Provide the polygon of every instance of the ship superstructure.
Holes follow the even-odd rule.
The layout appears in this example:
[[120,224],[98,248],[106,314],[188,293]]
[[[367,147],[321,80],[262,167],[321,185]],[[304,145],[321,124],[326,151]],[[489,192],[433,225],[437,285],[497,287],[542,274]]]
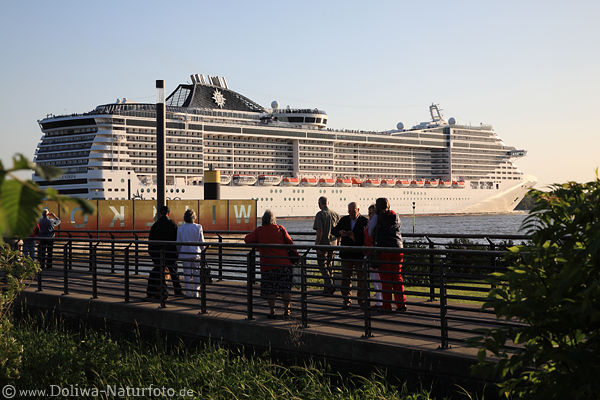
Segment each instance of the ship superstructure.
[[[535,181],[533,177],[524,175],[513,163],[514,158],[525,156],[526,151],[504,145],[490,125],[460,125],[452,118],[445,121],[437,104],[429,106],[431,119],[406,130],[400,122],[394,130],[379,132],[326,129],[328,115],[324,110],[281,108],[276,101],[266,108],[229,88],[225,79],[195,74],[190,84],[180,84],[166,100],[166,171],[166,199],[203,198],[203,171],[211,167],[221,171],[221,197],[230,199],[253,198],[258,200],[259,213],[270,207],[278,216],[314,216],[318,196],[328,196],[332,207],[343,213],[348,202],[355,201],[364,209],[378,197],[388,197],[397,212],[411,213],[414,205],[418,214],[493,212],[511,212]],[[61,167],[66,173],[59,179],[49,183],[34,175],[34,180],[42,187],[53,186],[62,193],[93,199],[154,199],[156,195],[156,138],[155,105],[119,99],[114,103],[102,105],[87,113],[64,116],[49,116],[38,122],[44,134],[36,150],[35,163]]]

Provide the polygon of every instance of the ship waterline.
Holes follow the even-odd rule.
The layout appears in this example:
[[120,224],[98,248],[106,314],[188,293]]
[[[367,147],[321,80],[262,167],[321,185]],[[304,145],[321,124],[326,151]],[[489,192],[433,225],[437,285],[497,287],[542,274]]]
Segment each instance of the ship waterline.
[[[192,84],[182,84],[167,98],[166,199],[203,199],[203,172],[210,166],[221,171],[223,178],[220,192],[223,199],[257,199],[259,213],[271,208],[278,216],[314,216],[318,197],[327,196],[333,209],[344,211],[348,202],[355,201],[364,208],[380,197],[388,197],[397,212],[408,214],[414,211],[418,214],[499,213],[512,211],[536,180],[531,176],[523,174],[513,163],[514,159],[525,155],[525,151],[505,146],[491,127],[459,125],[452,117],[446,122],[436,104],[430,107],[431,120],[407,129],[398,123],[397,129],[384,132],[369,132],[325,129],[328,116],[324,111],[316,109],[280,109],[276,101],[267,109],[229,88],[224,79],[192,75]],[[53,186],[63,193],[93,199],[155,199],[156,193],[155,105],[130,102],[124,99],[111,104],[102,105],[87,113],[67,116],[50,116],[38,122],[44,134],[36,150],[35,163],[63,168],[66,173],[56,181],[48,182],[35,175],[33,179],[42,187]]]

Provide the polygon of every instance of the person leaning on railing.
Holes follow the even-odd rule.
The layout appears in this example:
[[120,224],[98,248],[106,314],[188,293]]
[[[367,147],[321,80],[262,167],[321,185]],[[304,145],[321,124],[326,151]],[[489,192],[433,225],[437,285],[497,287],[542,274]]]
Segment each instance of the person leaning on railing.
[[[260,254],[261,290],[261,297],[266,298],[270,308],[269,318],[275,318],[275,299],[277,295],[281,296],[284,306],[283,318],[288,318],[292,315],[290,305],[292,281],[292,262],[287,248],[278,248],[262,247],[258,249]],[[262,217],[262,226],[258,227],[250,233],[246,235],[244,239],[246,243],[274,244],[293,244],[293,241],[284,227],[276,224],[276,218],[270,210],[266,210]],[[300,257],[296,249],[289,249],[295,257]]]

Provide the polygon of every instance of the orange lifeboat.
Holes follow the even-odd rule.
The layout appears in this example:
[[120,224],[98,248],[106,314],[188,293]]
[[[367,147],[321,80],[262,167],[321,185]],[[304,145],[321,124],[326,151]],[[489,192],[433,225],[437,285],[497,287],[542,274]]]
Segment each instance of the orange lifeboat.
[[284,177],[282,181],[282,185],[287,186],[295,186],[299,185],[299,178],[297,177]]
[[439,183],[439,187],[442,188],[450,188],[452,186],[452,182],[448,180],[440,180]]
[[303,186],[316,186],[317,184],[317,179],[315,178],[305,178],[307,177],[300,179],[300,184]]
[[332,178],[320,178],[318,182],[319,186],[332,186],[335,184],[335,180]]
[[409,187],[410,185],[410,181],[408,180],[397,180],[396,182],[396,186],[401,187]]
[[380,180],[378,179],[366,179],[363,184],[364,187],[379,187],[380,185]]
[[434,179],[427,179],[429,180],[425,180],[424,185],[426,187],[437,187],[439,183],[438,180]]
[[352,178],[352,185],[358,185],[358,186],[362,185],[363,182],[362,179],[358,178]]
[[465,182],[463,181],[452,181],[452,187],[455,188],[464,188],[465,186]]
[[412,180],[410,184],[411,187],[423,187],[424,185],[424,181],[420,179],[418,180]]
[[395,180],[391,179],[384,179],[382,180],[381,181],[381,187],[394,187],[395,185]]
[[341,186],[345,187],[352,186],[352,180],[348,178],[337,178],[336,183],[337,186]]

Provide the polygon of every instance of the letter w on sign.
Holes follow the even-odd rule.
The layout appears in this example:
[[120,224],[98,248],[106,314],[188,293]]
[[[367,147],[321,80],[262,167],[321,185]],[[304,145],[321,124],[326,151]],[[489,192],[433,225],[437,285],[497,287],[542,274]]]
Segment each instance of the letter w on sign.
[[251,205],[243,206],[245,205],[240,205],[238,209],[238,205],[234,205],[234,211],[235,215],[236,223],[239,224],[241,223],[241,219],[244,218],[244,223],[248,224],[250,219],[251,211],[252,206]]

